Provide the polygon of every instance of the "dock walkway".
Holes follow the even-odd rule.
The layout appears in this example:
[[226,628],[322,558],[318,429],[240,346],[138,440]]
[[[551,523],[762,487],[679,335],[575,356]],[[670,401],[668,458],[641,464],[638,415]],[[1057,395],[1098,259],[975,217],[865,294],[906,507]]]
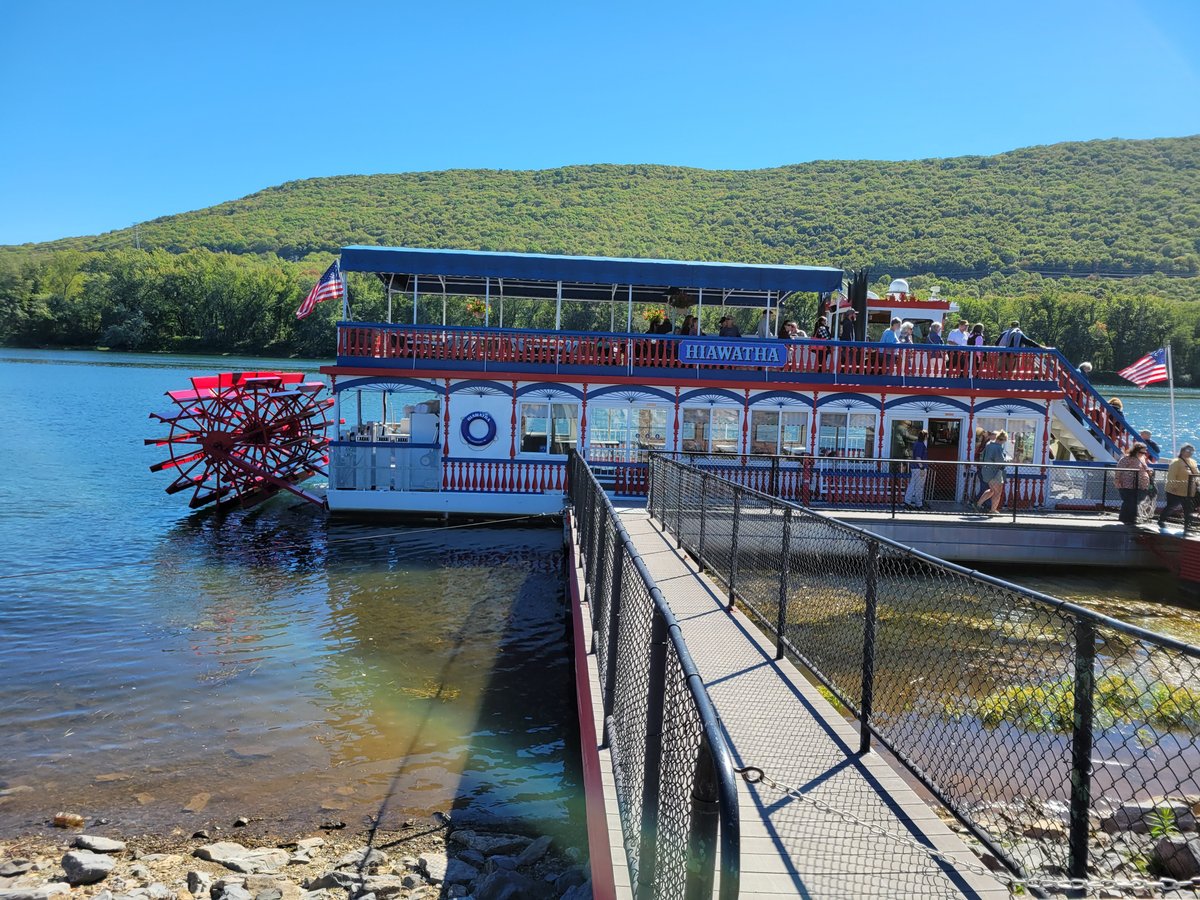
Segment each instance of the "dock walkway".
[[915,840],[947,853],[951,859],[978,867],[978,859],[878,754],[857,755],[858,732],[788,660],[774,660],[774,646],[741,612],[726,610],[722,590],[697,571],[696,563],[672,545],[651,522],[645,507],[617,507],[633,542],[677,618],[726,731],[737,766],[757,766],[775,780],[901,838],[885,838],[856,821],[825,811],[768,786],[739,783],[742,830],[742,897],[956,897],[1007,898],[1010,892],[994,879],[936,861],[904,840]]

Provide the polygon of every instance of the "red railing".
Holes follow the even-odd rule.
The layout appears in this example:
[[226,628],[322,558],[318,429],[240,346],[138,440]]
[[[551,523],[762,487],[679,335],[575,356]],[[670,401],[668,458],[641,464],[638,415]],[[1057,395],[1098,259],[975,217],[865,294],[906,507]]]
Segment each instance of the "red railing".
[[[664,336],[485,330],[385,325],[341,325],[338,334],[338,357],[342,362],[359,358],[497,364],[515,363],[551,367],[574,366],[601,367],[629,375],[638,368],[696,370],[695,364],[679,361],[676,337]],[[995,348],[964,350],[923,345],[896,347],[874,344],[803,341],[787,343],[788,358],[784,366],[767,370],[787,374],[833,375],[835,379],[852,381],[857,377],[978,379],[1029,382],[1056,382],[1059,366],[1056,352],[1041,350],[1008,351]],[[705,369],[763,372],[763,367],[751,365],[704,366]]]

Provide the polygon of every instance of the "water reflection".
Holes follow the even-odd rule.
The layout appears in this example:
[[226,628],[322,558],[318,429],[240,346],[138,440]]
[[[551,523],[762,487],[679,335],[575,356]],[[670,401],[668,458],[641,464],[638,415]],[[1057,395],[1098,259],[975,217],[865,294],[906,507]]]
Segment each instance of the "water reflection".
[[[160,830],[251,814],[296,825],[422,814],[458,803],[492,814],[555,818],[569,830],[578,789],[567,738],[574,728],[559,581],[560,534],[544,528],[437,530],[331,522],[323,512],[285,497],[228,516],[187,512],[147,468],[158,456],[141,442],[155,431],[146,414],[195,373],[281,368],[280,361],[50,351],[0,350],[0,420],[16,424],[17,440],[6,443],[0,484],[0,589],[0,744],[0,833],[36,828],[61,808],[109,818],[120,827]],[[292,362],[281,367],[313,372],[317,362]]]

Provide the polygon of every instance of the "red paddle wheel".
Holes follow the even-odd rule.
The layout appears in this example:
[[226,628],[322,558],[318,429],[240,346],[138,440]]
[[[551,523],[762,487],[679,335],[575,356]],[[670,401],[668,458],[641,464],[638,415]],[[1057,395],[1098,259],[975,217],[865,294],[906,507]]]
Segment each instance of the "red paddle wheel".
[[329,415],[334,399],[319,397],[326,386],[320,382],[305,382],[301,373],[241,372],[191,378],[192,389],[166,392],[178,408],[149,416],[169,426],[168,437],[146,439],[146,445],[166,446],[170,457],[150,467],[152,471],[172,470],[176,478],[165,490],[170,494],[192,489],[190,507],[197,508],[210,503],[253,506],[283,489],[321,506],[324,498],[298,487],[298,483],[316,474],[325,474],[328,461],[326,430],[331,423]]

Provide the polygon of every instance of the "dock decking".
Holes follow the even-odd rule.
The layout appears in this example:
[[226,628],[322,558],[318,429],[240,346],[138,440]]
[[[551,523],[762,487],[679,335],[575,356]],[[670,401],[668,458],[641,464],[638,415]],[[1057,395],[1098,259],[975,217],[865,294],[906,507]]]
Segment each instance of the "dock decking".
[[[858,733],[788,660],[774,660],[774,647],[741,613],[726,611],[723,593],[653,526],[644,507],[619,508],[622,520],[645,563],[679,621],[689,647],[723,723],[737,764],[760,767],[772,778],[857,819],[881,827],[898,839],[885,838],[857,821],[824,811],[769,786],[739,783],[742,830],[742,897],[956,897],[1007,898],[1010,892],[997,881],[964,868],[980,861],[878,754],[857,755]],[[939,863],[904,839],[917,841],[944,852],[964,866]],[[610,773],[605,779],[606,802],[616,810]],[[628,875],[618,879],[618,896],[628,896]],[[612,841],[615,863],[621,847],[619,832]],[[610,813],[610,827],[619,829],[619,821]]]

